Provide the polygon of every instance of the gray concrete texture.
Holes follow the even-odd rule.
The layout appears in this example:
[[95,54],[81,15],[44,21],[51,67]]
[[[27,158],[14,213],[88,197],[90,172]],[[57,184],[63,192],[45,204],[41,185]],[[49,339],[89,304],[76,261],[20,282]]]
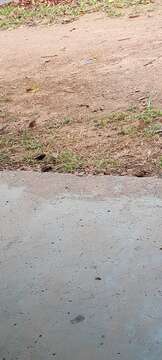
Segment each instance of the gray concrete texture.
[[50,359],[65,360],[160,360],[162,356],[162,180],[155,178],[142,179],[121,177],[78,177],[67,175],[43,174],[23,172],[13,173],[3,172],[0,176],[0,344],[0,360],[46,360]]

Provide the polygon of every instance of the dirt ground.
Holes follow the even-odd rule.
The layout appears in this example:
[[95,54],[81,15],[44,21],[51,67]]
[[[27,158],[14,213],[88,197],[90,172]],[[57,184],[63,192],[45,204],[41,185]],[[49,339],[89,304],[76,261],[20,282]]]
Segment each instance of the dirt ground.
[[[162,107],[162,11],[159,5],[157,10],[137,17],[108,18],[102,13],[89,14],[72,23],[49,26],[31,27],[24,27],[0,32],[0,117],[1,147],[0,152],[1,168],[27,168],[31,166],[36,169],[41,167],[40,163],[35,154],[42,152],[49,155],[48,160],[42,159],[44,166],[50,163],[52,169],[62,171],[102,172],[106,173],[135,175],[140,176],[160,173],[160,169],[162,150],[162,144],[160,126],[162,119],[160,111]],[[34,156],[30,145],[27,160],[25,150],[28,140],[31,144],[32,135],[32,145],[35,138],[40,145],[34,147]],[[70,156],[70,166],[60,166],[59,162],[65,163]],[[153,112],[145,122],[145,114],[148,110]],[[21,137],[21,150],[17,144],[23,131],[23,142]],[[155,127],[159,131],[152,131]],[[5,145],[9,144],[7,151]],[[139,113],[143,113],[141,119]]]

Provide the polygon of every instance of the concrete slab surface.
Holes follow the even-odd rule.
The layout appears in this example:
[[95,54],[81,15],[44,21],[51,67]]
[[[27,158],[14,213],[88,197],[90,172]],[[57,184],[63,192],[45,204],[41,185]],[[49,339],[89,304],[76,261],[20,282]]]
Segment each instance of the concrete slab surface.
[[0,360],[46,360],[50,359],[69,360],[160,360],[162,356],[162,180],[155,178],[142,179],[121,177],[78,177],[67,175],[43,174],[23,172],[5,172],[0,174],[0,340]]

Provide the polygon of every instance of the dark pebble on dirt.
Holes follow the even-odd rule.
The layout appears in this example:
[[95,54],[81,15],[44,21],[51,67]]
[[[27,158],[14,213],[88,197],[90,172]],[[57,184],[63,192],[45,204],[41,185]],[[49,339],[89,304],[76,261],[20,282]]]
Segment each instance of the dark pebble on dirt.
[[52,171],[52,166],[48,165],[44,165],[43,167],[42,165],[41,171],[44,172],[48,172]]

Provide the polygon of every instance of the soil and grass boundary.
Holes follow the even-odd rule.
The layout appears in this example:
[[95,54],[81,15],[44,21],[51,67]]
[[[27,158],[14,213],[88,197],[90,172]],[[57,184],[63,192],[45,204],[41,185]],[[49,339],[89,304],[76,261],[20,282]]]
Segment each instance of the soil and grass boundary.
[[39,24],[52,24],[57,22],[61,22],[64,24],[71,22],[77,19],[78,17],[88,13],[101,11],[111,17],[121,16],[128,11],[128,16],[133,18],[138,16],[144,10],[152,11],[154,3],[152,0],[80,0],[68,1],[56,3],[53,1],[45,2],[25,0],[23,1],[20,0],[19,2],[6,4],[7,5],[0,6],[0,29],[4,29],[13,28],[23,25],[27,25],[32,26]]

